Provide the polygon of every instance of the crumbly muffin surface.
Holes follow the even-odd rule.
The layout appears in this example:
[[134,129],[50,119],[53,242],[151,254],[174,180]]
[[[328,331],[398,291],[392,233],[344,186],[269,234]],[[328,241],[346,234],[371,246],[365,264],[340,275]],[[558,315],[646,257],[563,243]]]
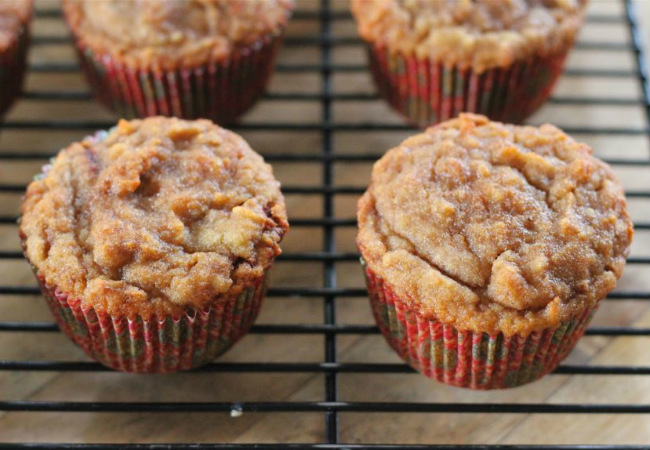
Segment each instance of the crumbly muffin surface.
[[544,56],[568,49],[572,43],[581,24],[586,0],[456,0],[452,1],[436,0],[352,0],[352,9],[362,38],[372,43],[385,46],[391,51],[409,55],[415,53],[420,58],[429,58],[442,63],[467,67],[479,72],[490,68],[508,66],[514,62],[534,55]]
[[622,188],[607,165],[594,157],[589,146],[575,141],[554,126],[522,127],[490,122],[486,117],[466,114],[457,119],[445,122],[405,141],[375,164],[370,187],[358,204],[359,233],[357,242],[369,268],[385,279],[400,297],[409,299],[420,312],[461,329],[508,334],[525,333],[555,325],[591,306],[614,288],[623,271],[633,232]]
[[226,58],[238,46],[253,44],[264,36],[277,34],[286,24],[293,7],[293,0],[64,0],[64,7],[67,19],[73,31],[84,44],[96,52],[109,54],[133,66],[140,67],[158,66],[173,70],[179,67],[191,67]]
[[122,121],[109,133],[74,144],[60,152],[44,176],[29,185],[23,205],[20,229],[26,256],[46,283],[98,310],[144,316],[181,312],[188,307],[202,308],[209,305],[221,296],[237,294],[261,278],[280,251],[278,245],[288,226],[284,201],[271,169],[240,137],[205,120],[193,121],[157,117],[144,120]]
[[0,0],[0,52],[12,43],[16,37],[21,27],[27,23],[30,17],[32,8],[32,0]]

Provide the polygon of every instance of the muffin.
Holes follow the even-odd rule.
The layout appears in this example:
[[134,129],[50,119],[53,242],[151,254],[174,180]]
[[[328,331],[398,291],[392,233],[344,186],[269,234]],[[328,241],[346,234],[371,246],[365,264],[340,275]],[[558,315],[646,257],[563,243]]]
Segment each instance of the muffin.
[[460,114],[460,118],[444,122],[402,142],[374,165],[370,186],[358,203],[359,230],[357,240],[365,268],[372,310],[383,335],[395,351],[413,368],[432,378],[451,385],[475,389],[507,388],[525,384],[552,371],[579,340],[601,301],[614,287],[621,276],[634,232],[622,188],[608,165],[594,157],[589,146],[575,141],[552,125],[524,127],[492,122],[482,115]]
[[423,127],[455,117],[461,112],[473,112],[483,114],[494,120],[519,123],[541,106],[548,97],[564,66],[564,62],[582,23],[586,0],[461,0],[455,1],[425,0],[352,0],[352,10],[361,36],[367,45],[371,72],[380,94],[395,109],[414,125]]
[[123,117],[172,116],[189,119],[209,118],[220,124],[232,122],[249,109],[262,94],[269,80],[282,37],[293,7],[293,0],[140,0],[133,2],[118,0],[87,1],[83,0],[64,0],[63,7],[65,18],[72,32],[82,67],[96,98]]
[[21,91],[26,67],[27,50],[29,41],[29,24],[32,14],[33,0],[0,0],[0,116],[6,113]]
[[107,366],[128,372],[172,372],[204,365],[225,351],[244,335],[255,320],[263,299],[268,271],[280,251],[279,244],[288,227],[284,200],[271,169],[239,136],[204,120],[191,121],[157,117],[144,120],[120,121],[116,127],[74,144],[63,150],[26,189],[19,230],[24,252],[36,275],[44,295],[62,331],[93,358]]

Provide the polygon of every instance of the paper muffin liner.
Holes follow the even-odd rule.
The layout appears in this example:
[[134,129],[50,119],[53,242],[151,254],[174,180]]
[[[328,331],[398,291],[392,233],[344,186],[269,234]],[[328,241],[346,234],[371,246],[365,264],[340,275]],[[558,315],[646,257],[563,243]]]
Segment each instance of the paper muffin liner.
[[77,38],[75,44],[81,65],[94,96],[107,107],[123,117],[132,118],[162,115],[187,119],[208,118],[219,124],[231,123],[250,108],[264,92],[274,68],[275,61],[282,39],[281,35],[270,35],[249,46],[233,52],[227,60],[214,61],[199,67],[169,71],[143,68],[131,68],[109,55],[96,53]]
[[405,362],[421,373],[440,382],[459,387],[483,390],[516,387],[537,380],[555,369],[567,355],[585,331],[598,306],[554,327],[533,332],[527,335],[506,336],[502,333],[492,335],[485,333],[459,330],[453,326],[444,324],[435,319],[425,318],[398,297],[387,283],[364,264],[364,268],[372,310],[376,321],[384,337]]
[[20,29],[18,34],[9,47],[0,53],[0,116],[6,113],[16,98],[21,94],[26,66],[27,52],[29,44],[29,25],[23,25]]
[[563,70],[564,64],[569,48],[559,53],[543,58],[534,58],[513,64],[509,67],[492,69],[479,73],[469,69],[445,65],[428,60],[389,51],[386,46],[367,44],[370,69],[375,83],[381,96],[411,123],[421,128],[453,118],[462,112],[471,112],[485,115],[494,120],[510,123],[520,123],[534,112],[546,101]]
[[190,310],[179,316],[165,315],[148,318],[127,316],[100,312],[63,292],[46,284],[43,277],[39,275],[38,280],[43,294],[61,330],[90,357],[108,367],[128,372],[165,373],[189,370],[207,364],[223,353],[248,332],[258,315],[266,288],[266,276],[259,279],[250,287],[237,296],[217,298],[208,308]]

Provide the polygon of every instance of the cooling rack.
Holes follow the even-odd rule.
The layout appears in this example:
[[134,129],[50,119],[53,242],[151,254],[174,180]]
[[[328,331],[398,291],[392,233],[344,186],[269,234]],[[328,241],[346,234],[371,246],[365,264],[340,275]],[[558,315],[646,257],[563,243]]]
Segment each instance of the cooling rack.
[[345,1],[299,1],[270,90],[258,107],[235,127],[273,166],[287,196],[292,228],[275,268],[267,301],[253,331],[227,354],[201,370],[186,374],[142,376],[112,372],[86,358],[59,333],[48,312],[19,249],[16,222],[21,195],[30,177],[60,148],[96,130],[111,127],[117,119],[93,101],[81,77],[57,4],[41,1],[37,5],[27,87],[16,107],[0,126],[0,448],[65,449],[192,449],[394,449],[398,448],[471,449],[637,449],[650,442],[650,176],[650,90],[634,6],[630,0],[591,3],[587,23],[555,95],[530,123],[550,121],[594,147],[613,167],[625,185],[637,233],[627,271],[618,289],[608,297],[584,339],[556,372],[526,387],[500,392],[472,392],[439,385],[412,372],[387,347],[373,323],[353,242],[355,232],[354,205],[367,183],[371,165],[384,151],[414,132],[378,99],[367,72],[364,55]]

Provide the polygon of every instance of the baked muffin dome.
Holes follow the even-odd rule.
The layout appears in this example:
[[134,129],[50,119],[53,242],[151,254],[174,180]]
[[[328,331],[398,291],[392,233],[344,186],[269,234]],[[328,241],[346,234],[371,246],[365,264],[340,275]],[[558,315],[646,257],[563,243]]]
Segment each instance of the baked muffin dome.
[[459,118],[445,122],[409,139],[387,153],[374,167],[370,186],[359,202],[359,231],[357,243],[369,268],[424,317],[433,318],[462,330],[510,335],[527,333],[552,327],[593,307],[613,289],[622,272],[632,239],[633,231],[622,188],[607,165],[592,155],[592,150],[585,144],[577,142],[552,125],[538,127],[505,125],[477,115],[462,114]]
[[450,66],[469,67],[478,72],[491,68],[507,66],[516,61],[534,56],[543,57],[556,53],[570,47],[582,22],[586,0],[473,0],[442,1],[436,0],[352,0],[352,10],[357,21],[359,32],[364,40],[386,46],[391,51],[432,59]]
[[263,37],[279,33],[286,25],[293,7],[293,0],[138,0],[132,1],[110,0],[95,1],[75,0],[64,0],[64,7],[67,20],[75,35],[82,40],[81,44],[98,53],[108,54],[132,66],[154,66],[169,70],[199,66],[211,61],[226,59],[233,50],[253,44]]
[[193,121],[157,117],[144,120],[122,121],[115,128],[62,150],[42,177],[29,185],[23,205],[20,231],[26,255],[46,286],[52,287],[98,312],[142,317],[181,313],[189,308],[196,310],[209,307],[221,297],[232,298],[261,279],[280,250],[278,244],[288,227],[284,200],[271,169],[240,137],[206,120]]

